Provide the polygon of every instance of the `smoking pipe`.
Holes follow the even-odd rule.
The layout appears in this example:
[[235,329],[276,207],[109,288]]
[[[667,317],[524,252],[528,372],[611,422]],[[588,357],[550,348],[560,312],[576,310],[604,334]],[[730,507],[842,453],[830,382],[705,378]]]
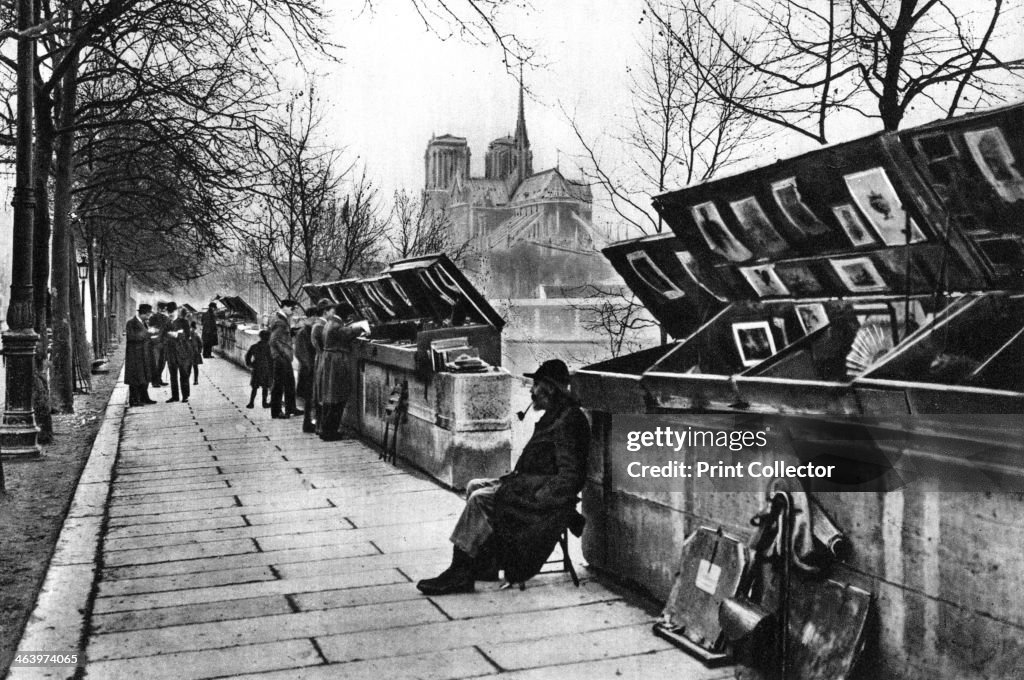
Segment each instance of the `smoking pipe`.
[[535,408],[535,403],[532,398],[529,406],[525,409],[516,413],[516,415],[519,421],[523,421],[528,413]]

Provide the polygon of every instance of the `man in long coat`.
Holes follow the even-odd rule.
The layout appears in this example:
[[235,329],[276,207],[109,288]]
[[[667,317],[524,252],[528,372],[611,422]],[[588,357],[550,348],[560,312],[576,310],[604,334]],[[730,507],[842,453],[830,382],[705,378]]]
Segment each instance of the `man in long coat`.
[[313,399],[314,368],[316,351],[312,343],[311,336],[312,328],[319,319],[321,313],[318,307],[312,306],[305,310],[306,316],[302,321],[294,339],[294,354],[299,363],[299,373],[296,388],[296,396],[304,401],[304,417],[302,431],[308,433],[314,432],[313,417],[315,409]]
[[311,398],[314,409],[313,417],[315,428],[315,432],[320,433],[322,421],[322,403],[321,398],[323,343],[323,331],[326,324],[326,315],[334,305],[333,301],[327,298],[323,298],[318,301],[317,306],[319,314],[315,319],[310,330],[310,343],[314,351],[314,359],[312,393]]
[[202,354],[203,358],[212,358],[212,348],[218,344],[218,329],[216,321],[216,307],[214,302],[210,302],[207,311],[203,314],[202,321]]
[[151,378],[151,365],[148,347],[150,339],[147,323],[152,313],[152,306],[148,304],[140,304],[136,314],[126,324],[126,345],[124,381],[129,387],[129,406],[133,407],[156,403],[148,396],[148,388]]
[[152,359],[151,374],[151,383],[153,387],[161,387],[166,385],[162,379],[163,370],[166,362],[165,346],[166,342],[166,332],[171,320],[166,313],[167,303],[158,301],[157,312],[151,315],[148,322],[149,326],[158,330],[151,337],[150,350]]
[[280,306],[270,327],[270,349],[273,365],[273,386],[271,392],[271,418],[289,418],[293,415],[302,415],[303,411],[297,409],[295,398],[295,378],[292,365],[294,354],[290,319],[299,303],[290,299],[281,300]]
[[166,401],[187,403],[190,396],[190,387],[189,380],[192,368],[194,347],[193,348],[191,327],[186,317],[186,309],[177,307],[175,302],[170,302],[167,306],[168,313],[174,317],[167,325],[164,344],[166,360],[170,377],[171,397]]
[[319,430],[319,437],[326,442],[343,438],[340,430],[342,419],[351,388],[351,342],[367,331],[366,323],[356,322],[354,309],[347,303],[338,303],[327,316],[323,332],[323,348],[321,366],[320,394],[322,421]]
[[525,375],[535,380],[531,391],[535,408],[544,411],[512,472],[498,479],[475,479],[467,485],[467,503],[451,536],[454,546],[451,566],[437,577],[420,581],[416,587],[426,595],[436,595],[473,591],[477,575],[487,568],[480,556],[488,550],[496,551],[507,582],[523,582],[538,572],[555,546],[562,531],[578,516],[575,510],[577,495],[583,487],[590,442],[590,425],[569,392],[569,372],[563,361],[551,360],[543,363],[537,371]]

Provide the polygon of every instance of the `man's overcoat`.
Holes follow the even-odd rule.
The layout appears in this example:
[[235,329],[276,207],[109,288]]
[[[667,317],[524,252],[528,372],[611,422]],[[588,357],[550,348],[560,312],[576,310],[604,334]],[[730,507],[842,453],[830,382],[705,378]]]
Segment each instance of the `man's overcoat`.
[[141,385],[148,384],[151,379],[150,369],[151,365],[149,350],[150,337],[145,323],[136,316],[134,316],[126,322],[126,346],[124,383],[130,385]]
[[344,321],[333,313],[327,320],[323,332],[323,349],[321,363],[321,373],[319,397],[322,404],[343,404],[347,401],[351,388],[350,354],[352,341],[362,333],[361,329],[346,325]]
[[561,406],[552,412],[546,412],[538,422],[513,471],[502,478],[495,499],[495,533],[501,563],[509,582],[525,581],[537,573],[548,558],[575,509],[578,494],[583,487],[590,444],[590,428],[586,417],[576,405],[563,401]]

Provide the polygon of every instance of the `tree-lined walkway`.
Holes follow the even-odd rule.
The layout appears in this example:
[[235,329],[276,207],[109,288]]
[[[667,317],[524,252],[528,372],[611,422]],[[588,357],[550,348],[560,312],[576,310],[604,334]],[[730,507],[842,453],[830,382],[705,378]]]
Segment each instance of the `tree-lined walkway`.
[[525,591],[498,591],[498,583],[479,583],[475,594],[425,598],[414,587],[415,580],[436,574],[450,559],[447,536],[464,501],[421,475],[378,462],[376,452],[357,441],[326,443],[300,432],[300,420],[271,420],[266,409],[245,410],[248,374],[220,359],[203,365],[205,373],[188,404],[161,403],[125,411],[103,527],[93,602],[87,623],[86,678],[140,678],[148,680],[229,677],[276,679],[329,678],[456,678],[495,675],[518,678],[688,677],[717,678],[732,675],[726,671],[708,671],[650,633],[651,615],[587,577],[577,590],[564,574],[541,575]]

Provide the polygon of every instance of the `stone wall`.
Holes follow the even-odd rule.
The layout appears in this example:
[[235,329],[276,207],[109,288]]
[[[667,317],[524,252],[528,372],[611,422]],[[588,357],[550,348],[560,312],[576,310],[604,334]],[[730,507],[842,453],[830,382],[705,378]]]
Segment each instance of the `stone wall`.
[[[909,678],[947,678],[951,680],[983,680],[1024,678],[1024,569],[1021,565],[1021,547],[1024,543],[1024,493],[944,493],[913,485],[900,490],[884,492],[816,493],[815,497],[851,540],[854,552],[848,562],[835,568],[830,577],[874,592],[877,626],[864,655],[866,676],[883,680]],[[669,596],[684,538],[699,526],[722,527],[728,533],[748,539],[752,531],[749,520],[763,506],[764,492],[710,492],[699,483],[686,479],[683,492],[638,491],[623,484],[627,452],[610,445],[616,435],[616,417],[608,412],[592,411],[594,440],[583,506],[588,523],[583,546],[588,563],[642,588],[663,602]],[[628,399],[636,384],[606,379],[603,390],[620,394],[623,411],[643,412],[642,402]],[[969,462],[952,458],[936,462],[923,451],[921,460],[937,466],[936,473],[950,478],[967,474]],[[1009,461],[1007,480],[1019,489],[1024,460]],[[747,460],[776,459],[779,451],[743,451]],[[681,416],[680,426],[701,424],[701,415]],[[691,464],[708,456],[692,451],[685,454]]]

